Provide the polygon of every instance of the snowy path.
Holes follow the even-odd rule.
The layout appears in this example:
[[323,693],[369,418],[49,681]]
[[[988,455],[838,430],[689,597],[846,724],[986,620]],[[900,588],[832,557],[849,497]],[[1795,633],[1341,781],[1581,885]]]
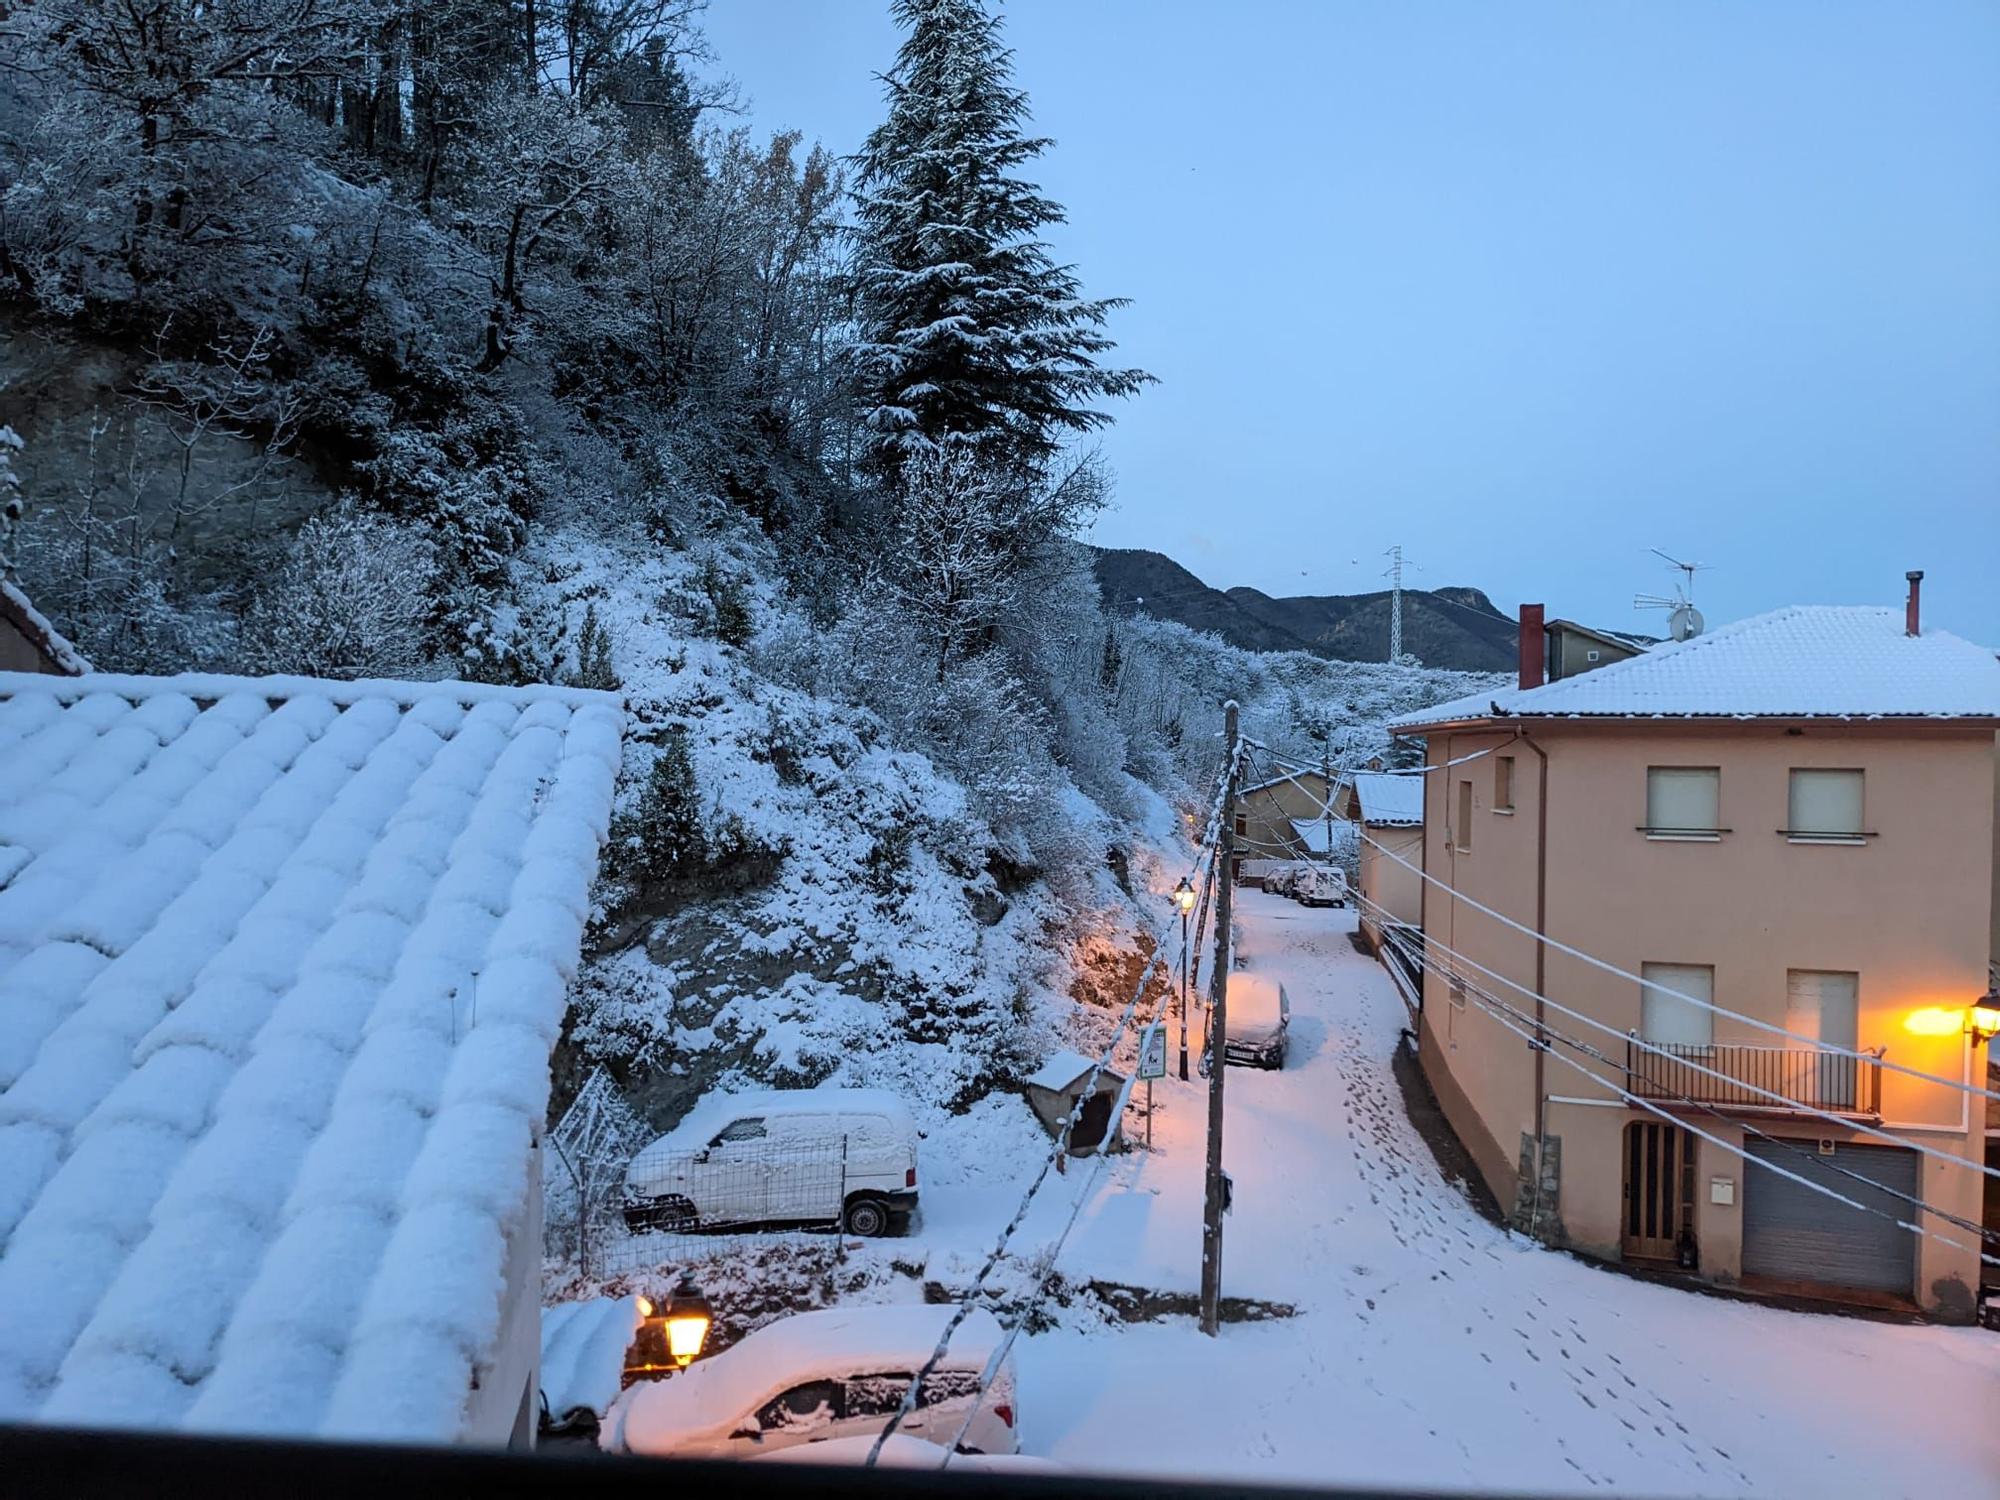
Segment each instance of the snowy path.
[[[1298,1304],[1296,1320],[1231,1326],[1213,1343],[1184,1324],[1051,1333],[1025,1341],[1021,1356],[1026,1447],[1081,1468],[1337,1483],[1702,1495],[1840,1493],[2000,1496],[2000,1336],[1787,1313],[1641,1284],[1515,1240],[1477,1216],[1440,1175],[1405,1115],[1389,1066],[1403,1012],[1384,974],[1349,946],[1350,912],[1311,911],[1254,891],[1241,896],[1242,961],[1283,981],[1294,1005],[1292,1062],[1282,1074],[1230,1071],[1226,1160],[1237,1187],[1224,1253],[1225,1290]],[[1193,1288],[1198,1250],[1202,1103],[1196,1087],[1163,1084],[1154,1157],[1120,1163],[1062,1256],[1063,1269],[1154,1287]],[[939,1202],[923,1237],[972,1244],[973,1195]],[[1040,1204],[1022,1246],[1051,1231],[1067,1204]]]

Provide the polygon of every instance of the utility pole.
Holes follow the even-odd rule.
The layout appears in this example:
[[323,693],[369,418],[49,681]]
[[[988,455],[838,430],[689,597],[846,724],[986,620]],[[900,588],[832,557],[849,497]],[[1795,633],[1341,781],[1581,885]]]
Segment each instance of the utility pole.
[[1329,724],[1327,737],[1323,743],[1323,788],[1321,796],[1324,811],[1325,833],[1324,858],[1329,865],[1333,861],[1334,851],[1333,833],[1334,813],[1333,805],[1335,794],[1331,755],[1331,727]]
[[1226,1073],[1226,990],[1230,965],[1231,902],[1234,848],[1233,828],[1238,784],[1238,705],[1232,699],[1225,704],[1227,770],[1224,806],[1214,864],[1216,900],[1216,950],[1210,989],[1210,1011],[1208,1019],[1209,1108],[1201,1276],[1201,1330],[1212,1337],[1218,1333],[1222,1251],[1224,1082]]

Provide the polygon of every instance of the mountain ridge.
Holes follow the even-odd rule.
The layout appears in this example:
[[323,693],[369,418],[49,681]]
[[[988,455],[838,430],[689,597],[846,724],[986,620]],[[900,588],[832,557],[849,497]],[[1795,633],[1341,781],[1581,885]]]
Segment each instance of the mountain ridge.
[[[1214,634],[1243,650],[1302,651],[1333,660],[1387,660],[1392,596],[1389,590],[1350,595],[1274,596],[1246,585],[1217,590],[1167,555],[1146,549],[1093,548],[1093,565],[1106,610],[1119,615],[1146,614]],[[1497,609],[1484,591],[1467,585],[1403,590],[1403,647],[1427,666],[1478,671],[1503,671],[1512,668],[1517,658],[1517,623]]]

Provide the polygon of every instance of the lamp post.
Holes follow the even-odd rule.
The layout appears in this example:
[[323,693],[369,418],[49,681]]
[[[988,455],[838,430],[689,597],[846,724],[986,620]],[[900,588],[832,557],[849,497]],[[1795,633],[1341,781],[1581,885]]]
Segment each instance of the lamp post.
[[1996,985],[1970,1007],[1966,1015],[1965,1030],[1971,1034],[1974,1047],[1983,1042],[1991,1043],[2000,1032],[2000,985]]
[[1190,971],[1190,953],[1188,928],[1189,916],[1196,900],[1196,892],[1185,875],[1180,880],[1172,895],[1180,913],[1182,934],[1180,1016],[1179,1053],[1179,1077],[1183,1082],[1189,1079],[1188,1041]]

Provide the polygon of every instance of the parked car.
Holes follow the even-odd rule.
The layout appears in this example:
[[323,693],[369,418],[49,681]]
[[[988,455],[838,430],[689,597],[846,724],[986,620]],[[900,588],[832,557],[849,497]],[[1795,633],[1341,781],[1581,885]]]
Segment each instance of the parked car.
[[1266,893],[1286,894],[1305,866],[1295,862],[1276,864],[1263,876],[1262,887]]
[[857,1235],[874,1236],[903,1231],[918,1204],[917,1144],[920,1134],[905,1102],[884,1090],[814,1089],[754,1092],[704,1098],[676,1128],[636,1154],[626,1174],[623,1210],[628,1226],[637,1231],[775,1223],[839,1225]]
[[1227,1062],[1280,1070],[1284,1065],[1288,1050],[1289,1001],[1282,984],[1265,976],[1243,972],[1231,973],[1228,983],[1224,1057]]
[[[633,1386],[620,1395],[600,1428],[599,1444],[609,1451],[688,1458],[754,1457],[814,1443],[879,1435],[903,1400],[913,1375],[930,1358],[955,1310],[951,1305],[835,1308],[782,1318],[668,1379]],[[982,1308],[967,1315],[898,1434],[946,1446],[966,1427],[958,1447],[967,1453],[1010,1454],[1018,1450],[1015,1370],[1009,1353],[982,1395],[981,1375],[1005,1336],[996,1319]]]
[[1293,894],[1304,905],[1316,907],[1344,907],[1347,902],[1349,890],[1344,873],[1337,868],[1323,866],[1312,868],[1297,882]]

